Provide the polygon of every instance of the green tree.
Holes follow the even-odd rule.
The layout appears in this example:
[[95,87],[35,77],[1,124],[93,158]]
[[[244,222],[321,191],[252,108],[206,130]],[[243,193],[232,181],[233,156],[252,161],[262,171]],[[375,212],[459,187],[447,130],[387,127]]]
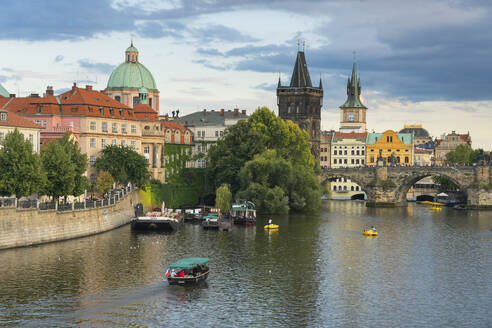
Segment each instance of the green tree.
[[477,163],[479,154],[479,151],[474,151],[468,144],[462,144],[457,146],[454,150],[447,153],[446,156],[446,163],[453,164],[470,164]]
[[72,194],[75,186],[75,165],[71,160],[70,153],[66,151],[59,141],[50,141],[43,149],[41,153],[41,159],[43,170],[46,174],[47,180],[43,190],[44,194],[51,196],[55,199],[61,196],[67,196]]
[[96,191],[100,194],[104,194],[111,190],[113,186],[114,180],[110,173],[106,171],[100,171],[98,174],[96,181],[95,187]]
[[216,207],[220,209],[222,213],[228,213],[229,211],[231,206],[232,194],[230,191],[228,184],[224,184],[218,188],[216,192]]
[[33,152],[33,147],[30,141],[24,139],[24,136],[17,129],[7,134],[5,138],[1,143],[0,154],[0,195],[7,196],[16,195],[17,198],[28,196],[41,190],[46,179],[42,170],[39,155]]
[[452,180],[449,178],[445,176],[433,176],[432,179],[435,185],[437,185],[438,192],[442,192],[457,191],[459,190],[459,186]]
[[[264,200],[268,192],[276,186],[282,189],[284,193],[283,197],[287,197],[290,209],[299,210],[308,210],[318,207],[320,200],[315,199],[320,192],[320,186],[315,174],[319,172],[319,164],[314,158],[310,151],[310,144],[308,134],[291,121],[285,121],[265,107],[257,109],[246,121],[241,121],[227,129],[224,136],[208,151],[208,165],[212,171],[212,175],[218,184],[227,183],[234,194],[240,194],[242,198],[253,200],[260,210],[267,211]],[[306,186],[305,178],[313,186]],[[274,150],[274,153],[268,153],[269,150]],[[298,185],[294,185],[292,181],[296,181]],[[265,156],[254,158],[261,154]],[[281,194],[276,190],[276,195]],[[241,171],[246,167],[245,172]]]
[[117,183],[125,185],[129,182],[141,188],[145,187],[150,178],[150,174],[148,170],[148,163],[144,156],[139,154],[129,147],[112,145],[110,145],[101,150],[101,157],[96,159],[95,166],[98,171],[108,171]]
[[63,149],[70,155],[70,159],[74,166],[74,183],[73,188],[70,194],[74,196],[78,196],[84,193],[90,186],[89,179],[85,176],[88,166],[88,159],[86,154],[81,153],[78,143],[74,140],[70,138],[69,134],[65,134],[59,142]]

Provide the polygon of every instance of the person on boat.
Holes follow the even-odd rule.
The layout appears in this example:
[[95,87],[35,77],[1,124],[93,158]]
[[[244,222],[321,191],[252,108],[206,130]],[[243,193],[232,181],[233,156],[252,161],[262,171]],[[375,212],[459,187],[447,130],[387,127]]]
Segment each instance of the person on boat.
[[180,278],[184,278],[185,274],[184,270],[182,270],[178,272],[178,277]]
[[175,277],[176,275],[176,273],[174,269],[172,269],[170,275],[172,276],[170,277]]
[[272,224],[272,220],[271,217],[268,221],[268,225]]
[[371,230],[375,232],[376,230],[377,229],[373,226],[371,226]]

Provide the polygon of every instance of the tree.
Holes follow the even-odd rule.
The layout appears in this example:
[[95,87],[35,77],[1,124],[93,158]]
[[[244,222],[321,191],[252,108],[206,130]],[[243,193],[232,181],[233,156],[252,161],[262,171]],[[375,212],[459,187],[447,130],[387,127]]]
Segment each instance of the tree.
[[[208,165],[211,169],[216,182],[220,184],[227,183],[234,194],[239,194],[253,201],[262,210],[266,210],[264,199],[269,191],[277,186],[284,191],[283,197],[287,197],[290,209],[299,210],[307,210],[319,206],[320,200],[314,200],[321,189],[315,174],[319,171],[319,164],[314,158],[310,150],[309,135],[291,121],[285,121],[265,107],[257,109],[248,119],[226,129],[225,134],[208,152]],[[313,185],[308,188],[302,179],[306,179]],[[298,186],[290,182],[295,177]],[[255,156],[261,154],[265,156],[256,158]],[[266,153],[270,150],[274,150],[274,153]],[[295,174],[296,169],[301,172]],[[245,172],[241,171],[247,166]],[[276,195],[280,195],[277,189]]]
[[476,163],[478,159],[479,152],[472,149],[469,145],[465,144],[459,144],[454,150],[447,153],[446,156],[446,163],[453,164],[468,164]]
[[61,196],[67,196],[72,194],[75,186],[75,165],[71,160],[70,153],[66,151],[59,141],[50,141],[43,149],[41,153],[41,159],[43,170],[46,174],[47,180],[43,190],[44,194],[51,196],[55,199]]
[[86,154],[81,153],[78,143],[74,140],[70,138],[68,134],[65,134],[59,142],[62,147],[64,151],[70,154],[70,159],[74,166],[74,185],[72,191],[69,193],[74,196],[78,196],[82,194],[89,188],[90,184],[89,179],[85,176],[88,166],[88,159]]
[[96,191],[101,194],[104,194],[111,190],[113,186],[114,180],[110,173],[106,171],[100,171],[98,174],[95,187]]
[[41,169],[41,165],[39,155],[33,152],[33,148],[31,142],[24,139],[24,136],[16,129],[7,134],[5,138],[1,143],[0,156],[0,195],[5,196],[10,196],[15,194],[17,198],[28,196],[41,190],[45,181],[45,176]]
[[144,156],[139,154],[129,147],[112,145],[109,145],[101,151],[102,156],[96,159],[95,166],[98,171],[108,171],[118,184],[125,185],[129,182],[139,187],[144,187],[150,178],[150,174],[148,170],[148,163]]
[[216,207],[220,209],[222,213],[228,213],[230,209],[231,205],[232,195],[227,184],[224,184],[218,188],[216,192]]
[[452,180],[449,178],[445,176],[433,176],[432,179],[434,183],[434,184],[438,186],[438,192],[442,192],[457,191],[459,190],[459,186]]

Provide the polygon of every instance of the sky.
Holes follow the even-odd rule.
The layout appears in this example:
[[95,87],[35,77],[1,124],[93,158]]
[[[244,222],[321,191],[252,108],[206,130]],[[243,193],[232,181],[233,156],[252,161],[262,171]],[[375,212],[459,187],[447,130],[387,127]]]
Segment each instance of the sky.
[[471,134],[473,147],[492,150],[492,144],[489,131],[492,124],[492,32],[492,2],[487,0],[351,0],[311,1],[271,0],[91,0],[79,1],[53,0],[47,1],[5,0],[0,11],[0,83],[10,92],[24,97],[32,92],[42,94],[48,85],[53,86],[56,92],[64,92],[76,81],[79,85],[90,84],[101,90],[105,88],[112,70],[124,60],[124,53],[132,38],[139,51],[139,61],[151,71],[160,91],[160,110],[163,115],[179,108],[181,115],[204,109],[245,109],[249,112],[262,105],[277,111],[275,91],[279,76],[283,84],[289,84],[298,48],[298,40],[304,40],[306,58],[313,83],[317,86],[321,77],[324,90],[324,102],[322,110],[322,130],[339,129],[340,107],[346,99],[346,81],[351,72],[355,52],[362,88],[362,101],[367,107],[367,125],[369,131],[399,130],[406,124],[422,124],[435,138],[452,131]]

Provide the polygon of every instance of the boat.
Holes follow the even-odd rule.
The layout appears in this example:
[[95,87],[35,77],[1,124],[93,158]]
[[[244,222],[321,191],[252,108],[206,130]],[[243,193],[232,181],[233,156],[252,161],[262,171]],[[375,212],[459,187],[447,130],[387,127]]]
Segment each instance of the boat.
[[367,229],[362,232],[362,234],[365,236],[378,236],[378,231],[370,229]]
[[256,222],[256,215],[255,204],[250,201],[243,200],[239,200],[233,203],[231,208],[230,215],[234,223],[234,224],[245,225],[254,225]]
[[177,231],[180,226],[183,222],[183,215],[180,213],[174,212],[167,210],[164,207],[160,208],[155,208],[151,211],[144,213],[140,212],[131,222],[131,228],[135,230],[152,230]]
[[202,220],[202,227],[205,229],[219,229],[220,221],[221,221],[219,216],[218,213],[211,213],[208,215],[203,217]]
[[433,211],[442,211],[442,208],[440,207],[431,207],[430,210]]
[[423,201],[419,203],[423,204],[437,206],[446,206],[446,203],[439,202]]
[[196,284],[207,279],[209,272],[209,268],[206,264],[209,262],[209,258],[193,257],[188,258],[184,258],[170,264],[168,269],[165,275],[170,286],[171,285],[180,285],[184,286]]
[[271,230],[275,229],[279,229],[279,225],[273,224],[268,224],[264,226],[264,229],[271,229]]

